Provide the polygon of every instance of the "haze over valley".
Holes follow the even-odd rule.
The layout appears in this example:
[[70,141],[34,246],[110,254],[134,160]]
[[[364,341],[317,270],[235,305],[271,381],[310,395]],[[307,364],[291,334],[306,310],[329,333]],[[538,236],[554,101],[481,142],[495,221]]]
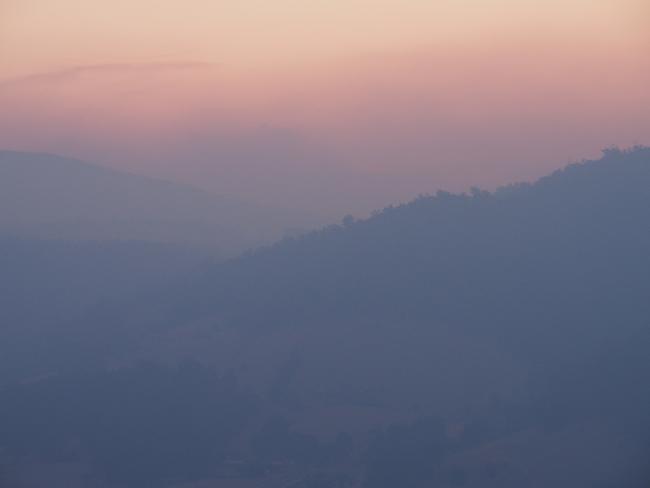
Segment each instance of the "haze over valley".
[[0,0],[0,488],[649,488],[650,477],[650,4],[641,0]]
[[361,486],[365,487],[402,486],[646,486],[649,431],[647,373],[649,265],[650,149],[607,150],[602,159],[573,165],[531,184],[510,185],[492,193],[476,189],[470,194],[439,193],[385,209],[362,221],[347,217],[342,223],[293,237],[225,261],[177,245],[131,241],[79,242],[12,237],[3,239],[2,422],[3,482],[7,486]]

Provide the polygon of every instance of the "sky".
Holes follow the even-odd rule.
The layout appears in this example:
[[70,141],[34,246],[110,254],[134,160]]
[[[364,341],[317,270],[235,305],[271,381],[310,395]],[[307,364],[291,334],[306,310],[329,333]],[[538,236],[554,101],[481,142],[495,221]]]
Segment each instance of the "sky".
[[650,143],[650,3],[642,0],[137,0],[0,0],[0,147],[55,152],[137,172],[183,180],[217,192],[272,205],[306,207],[325,219],[349,212],[356,214],[439,189],[464,190],[471,186],[487,187],[536,177],[570,162],[598,155],[602,147]]

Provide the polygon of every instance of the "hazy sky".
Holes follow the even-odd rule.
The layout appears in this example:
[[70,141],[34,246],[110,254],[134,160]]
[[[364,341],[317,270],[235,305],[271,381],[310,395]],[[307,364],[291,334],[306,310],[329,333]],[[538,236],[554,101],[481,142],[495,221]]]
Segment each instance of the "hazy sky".
[[534,177],[574,159],[596,155],[601,147],[650,142],[650,6],[643,0],[111,0],[0,0],[0,146],[58,152],[135,170],[181,178],[222,192],[288,205],[309,203],[323,212],[360,211],[442,187],[456,189]]

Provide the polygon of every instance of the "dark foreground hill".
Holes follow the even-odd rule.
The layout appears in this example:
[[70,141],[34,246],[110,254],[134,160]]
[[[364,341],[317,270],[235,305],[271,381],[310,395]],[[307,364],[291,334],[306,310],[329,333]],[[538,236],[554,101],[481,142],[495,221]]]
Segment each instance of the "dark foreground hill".
[[535,183],[510,186],[491,193],[476,190],[467,195],[438,194],[384,210],[364,221],[352,221],[271,246],[210,268],[161,294],[116,310],[88,316],[84,323],[70,324],[60,332],[76,339],[56,345],[66,354],[67,369],[49,362],[46,378],[5,388],[0,441],[4,448],[7,479],[26,479],[25,472],[59,473],[67,465],[67,486],[75,480],[83,486],[284,487],[302,488],[539,487],[646,487],[650,481],[650,260],[650,148],[626,151],[610,150],[599,160],[570,166]]

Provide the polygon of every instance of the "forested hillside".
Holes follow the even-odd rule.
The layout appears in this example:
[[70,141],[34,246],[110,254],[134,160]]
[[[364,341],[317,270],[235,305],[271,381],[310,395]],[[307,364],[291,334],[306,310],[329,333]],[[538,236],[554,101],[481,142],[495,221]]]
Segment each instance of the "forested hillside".
[[7,479],[26,482],[29,470],[50,473],[58,466],[68,466],[68,486],[281,487],[303,488],[538,487],[645,487],[650,479],[650,356],[650,148],[606,151],[601,159],[573,165],[531,184],[512,185],[491,193],[475,189],[468,194],[439,193],[382,210],[366,220],[343,219],[343,223],[263,248],[228,261],[209,265],[160,291],[116,308],[96,310],[60,330],[77,340],[65,343],[64,354],[89,367],[82,374],[50,366],[42,378],[18,381],[2,390],[0,437]]

